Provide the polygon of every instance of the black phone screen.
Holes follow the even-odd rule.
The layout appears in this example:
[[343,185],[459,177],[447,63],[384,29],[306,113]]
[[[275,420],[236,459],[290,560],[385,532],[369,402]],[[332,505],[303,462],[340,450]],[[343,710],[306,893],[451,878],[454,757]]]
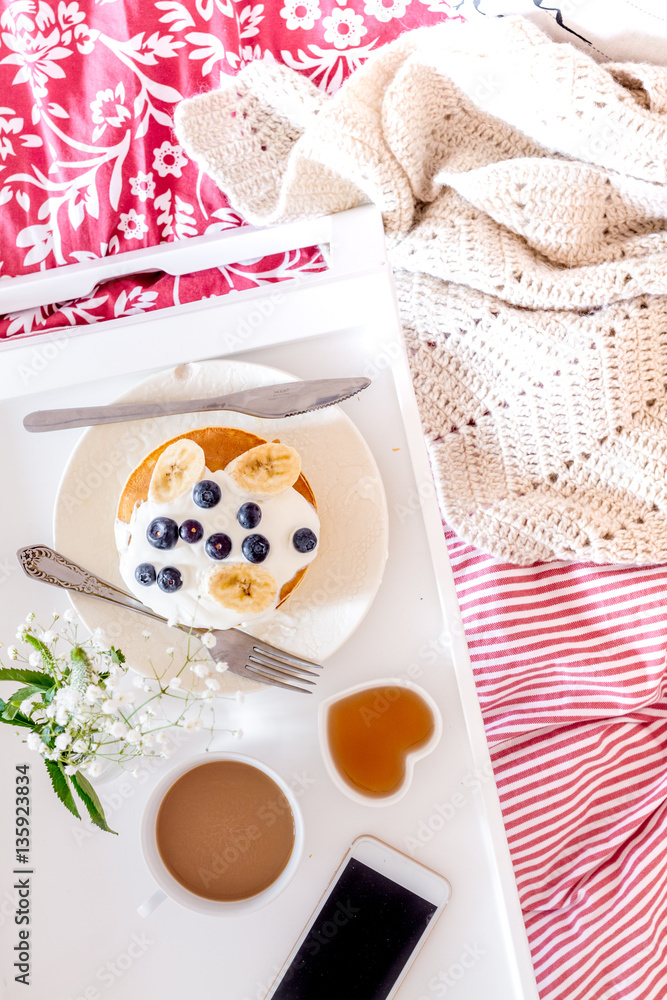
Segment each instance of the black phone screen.
[[273,1000],[385,1000],[436,910],[437,906],[355,859],[351,859],[343,870],[334,888],[318,913],[314,923],[272,996]]

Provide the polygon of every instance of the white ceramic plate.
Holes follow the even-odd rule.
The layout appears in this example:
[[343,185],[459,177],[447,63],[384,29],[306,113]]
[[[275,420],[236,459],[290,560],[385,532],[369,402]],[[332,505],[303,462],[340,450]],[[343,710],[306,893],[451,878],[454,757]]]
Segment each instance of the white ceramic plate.
[[[281,420],[269,420],[228,412],[170,416],[94,427],[85,432],[71,455],[60,484],[54,511],[54,533],[56,550],[123,589],[114,537],[114,524],[119,496],[131,472],[157,445],[192,428],[214,425],[239,427],[269,439],[277,437],[299,450],[303,468],[316,496],[321,525],[320,552],[299,587],[271,619],[246,629],[257,637],[292,652],[320,662],[335,652],[360,624],[371,605],[381,581],[386,560],[388,519],[385,493],[375,460],[355,425],[337,406]],[[169,676],[168,647],[176,647],[175,665],[188,640],[181,631],[85,596],[72,593],[73,604],[89,628],[101,628],[109,641],[123,650],[131,667],[146,676],[153,676],[153,668]],[[206,397],[296,378],[271,367],[235,361],[207,361],[160,372],[141,381],[118,401],[146,401]],[[227,690],[257,688],[254,683],[228,673],[221,676]]]

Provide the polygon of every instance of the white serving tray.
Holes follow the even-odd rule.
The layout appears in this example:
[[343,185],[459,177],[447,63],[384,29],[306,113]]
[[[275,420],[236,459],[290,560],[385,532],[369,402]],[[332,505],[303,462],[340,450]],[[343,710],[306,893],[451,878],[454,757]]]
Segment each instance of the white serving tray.
[[[29,608],[43,615],[68,606],[64,594],[24,579],[13,554],[20,545],[51,540],[51,514],[60,474],[79,431],[28,436],[20,422],[32,409],[110,401],[137,381],[140,374],[186,361],[225,356],[271,365],[305,378],[364,373],[373,377],[372,387],[343,406],[370,445],[383,477],[389,505],[389,560],[381,588],[362,626],[327,663],[313,698],[267,689],[242,703],[224,702],[218,716],[246,733],[241,743],[219,734],[212,748],[235,750],[265,759],[296,788],[305,821],[305,858],[294,880],[281,896],[263,910],[232,920],[201,917],[168,901],[143,921],[135,909],[154,889],[139,849],[139,825],[144,802],[169,762],[148,763],[141,778],[122,776],[98,788],[118,839],[73,819],[56,800],[42,764],[8,727],[0,727],[0,981],[3,1000],[27,996],[13,966],[19,928],[14,923],[14,784],[16,764],[29,763],[32,785],[31,915],[32,997],[68,1000],[134,1000],[143,997],[260,1000],[349,844],[360,834],[374,834],[442,872],[452,883],[453,897],[399,991],[399,1000],[429,1000],[451,994],[462,1000],[534,1000],[538,997],[474,683],[397,314],[379,214],[370,206],[311,222],[196,239],[0,283],[0,312],[84,294],[101,278],[148,268],[181,273],[314,243],[330,245],[329,271],[199,303],[6,345],[0,359],[0,461],[4,485],[0,533],[0,639],[8,645]],[[368,808],[345,797],[328,778],[317,747],[317,702],[361,680],[405,675],[427,689],[442,707],[444,736],[433,754],[417,763],[410,792],[396,807]],[[179,749],[176,759],[199,752],[206,741],[196,737]]]

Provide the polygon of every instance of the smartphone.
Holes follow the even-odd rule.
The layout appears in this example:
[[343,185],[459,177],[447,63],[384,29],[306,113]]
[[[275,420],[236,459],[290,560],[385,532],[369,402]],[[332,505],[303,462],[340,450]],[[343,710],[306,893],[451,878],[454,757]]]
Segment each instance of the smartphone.
[[267,1000],[389,1000],[394,996],[421,946],[451,896],[451,887],[445,878],[372,836],[361,836],[353,843],[266,996]]

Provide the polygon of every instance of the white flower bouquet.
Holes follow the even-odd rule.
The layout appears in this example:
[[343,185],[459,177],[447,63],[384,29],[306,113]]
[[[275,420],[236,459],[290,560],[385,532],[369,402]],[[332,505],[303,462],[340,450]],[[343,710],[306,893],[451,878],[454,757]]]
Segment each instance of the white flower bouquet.
[[[93,823],[111,834],[103,809],[89,778],[100,776],[109,761],[126,766],[139,756],[169,756],[168,730],[173,727],[191,730],[202,728],[202,711],[209,706],[221,684],[212,674],[226,670],[226,663],[213,664],[206,651],[207,635],[200,640],[191,635],[182,667],[166,683],[156,674],[153,680],[136,675],[131,691],[124,682],[128,671],[122,651],[113,647],[107,648],[100,632],[81,639],[75,613],[66,611],[59,626],[60,615],[56,613],[47,629],[40,628],[31,612],[16,633],[23,650],[14,645],[6,649],[9,660],[22,665],[6,666],[0,661],[0,681],[18,681],[21,685],[6,701],[0,700],[0,722],[17,728],[29,748],[42,756],[56,794],[71,813],[80,818],[75,795],[82,801]],[[204,682],[202,692],[182,688],[182,674],[187,668]],[[172,706],[171,718],[166,715],[164,701],[168,698]],[[173,664],[175,650],[168,649]]]

